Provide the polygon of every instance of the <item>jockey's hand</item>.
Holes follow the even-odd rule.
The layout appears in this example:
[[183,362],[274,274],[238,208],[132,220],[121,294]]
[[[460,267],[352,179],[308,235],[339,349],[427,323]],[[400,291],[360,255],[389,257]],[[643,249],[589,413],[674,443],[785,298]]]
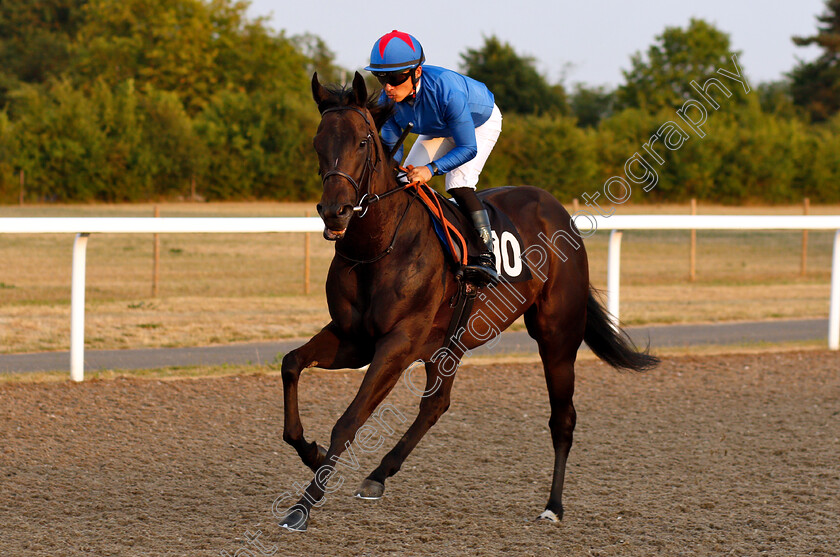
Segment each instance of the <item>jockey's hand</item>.
[[407,178],[412,182],[419,182],[423,184],[427,183],[432,177],[432,172],[428,167],[424,165],[424,166],[415,167],[411,166],[408,167],[408,171]]

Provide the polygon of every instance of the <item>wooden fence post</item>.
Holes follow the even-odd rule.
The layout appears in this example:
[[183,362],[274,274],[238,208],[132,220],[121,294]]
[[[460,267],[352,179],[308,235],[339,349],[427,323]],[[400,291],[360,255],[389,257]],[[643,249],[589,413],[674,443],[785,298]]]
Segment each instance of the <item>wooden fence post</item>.
[[[807,268],[807,250],[808,234],[808,230],[802,230],[802,244],[801,257],[800,276],[806,276]],[[809,198],[805,197],[803,201],[803,214],[808,216],[809,212]]]
[[25,180],[24,171],[22,168],[19,175],[20,177],[20,184],[19,203],[20,207],[24,205],[25,189]]
[[[159,281],[160,259],[160,245],[159,234],[155,232],[154,237],[153,276],[152,293],[152,298],[157,298],[159,293]],[[154,217],[159,219],[160,215],[159,207],[155,205],[154,210]]]
[[[310,237],[310,233],[305,231],[304,236],[304,294],[306,295],[310,294],[310,258],[311,254]],[[310,218],[310,211],[306,209],[305,216]]]
[[[689,282],[695,282],[696,278],[696,230],[692,229],[690,232],[690,243]],[[697,203],[696,198],[691,198],[691,215],[697,215]]]

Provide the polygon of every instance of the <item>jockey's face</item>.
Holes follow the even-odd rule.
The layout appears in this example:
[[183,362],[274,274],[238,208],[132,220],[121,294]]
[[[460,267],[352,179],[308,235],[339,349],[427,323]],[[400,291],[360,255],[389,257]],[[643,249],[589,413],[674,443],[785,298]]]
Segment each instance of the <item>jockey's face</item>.
[[[388,98],[395,102],[401,102],[407,98],[412,93],[413,89],[412,81],[410,78],[398,85],[394,86],[386,83],[382,86]],[[416,79],[419,79],[422,73],[422,67],[417,67],[415,70]]]

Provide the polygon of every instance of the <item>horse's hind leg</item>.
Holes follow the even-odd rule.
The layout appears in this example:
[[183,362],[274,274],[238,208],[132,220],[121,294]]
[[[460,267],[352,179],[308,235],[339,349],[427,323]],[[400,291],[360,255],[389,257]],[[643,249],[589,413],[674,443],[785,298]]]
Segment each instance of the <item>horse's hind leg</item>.
[[555,522],[561,520],[563,516],[562,496],[567,459],[573,442],[573,434],[576,422],[576,414],[573,402],[574,386],[574,365],[578,348],[582,337],[582,332],[562,330],[559,322],[546,323],[547,316],[538,312],[537,307],[533,307],[524,315],[529,334],[538,342],[539,351],[543,364],[551,408],[549,424],[555,456],[551,491],[545,510],[539,518]]
[[316,365],[327,369],[356,368],[368,364],[371,356],[360,352],[359,344],[342,338],[328,325],[301,347],[285,355],[281,367],[284,392],[284,426],[283,439],[295,449],[305,465],[315,472],[322,465],[327,451],[314,442],[305,442],[298,404],[298,380],[303,369]]
[[[393,449],[384,456],[380,464],[361,484],[356,496],[365,499],[378,499],[382,497],[385,488],[384,481],[398,472],[406,458],[428,431],[449,408],[451,391],[454,380],[454,373],[442,373],[439,365],[433,362],[426,362],[426,382],[418,414],[413,423]],[[452,365],[461,359],[459,354],[457,360],[451,359],[456,355],[450,351],[442,361]]]

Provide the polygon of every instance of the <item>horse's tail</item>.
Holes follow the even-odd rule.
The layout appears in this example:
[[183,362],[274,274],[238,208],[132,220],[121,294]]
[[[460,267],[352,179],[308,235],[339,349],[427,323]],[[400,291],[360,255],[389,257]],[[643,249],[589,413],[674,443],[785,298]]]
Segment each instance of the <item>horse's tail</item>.
[[587,304],[587,315],[584,336],[584,340],[594,354],[614,368],[636,371],[642,371],[654,368],[661,361],[656,357],[649,354],[649,347],[642,351],[637,348],[626,332],[619,328],[614,328],[610,321],[610,317],[604,307],[594,296],[595,292],[594,288],[590,286]]

